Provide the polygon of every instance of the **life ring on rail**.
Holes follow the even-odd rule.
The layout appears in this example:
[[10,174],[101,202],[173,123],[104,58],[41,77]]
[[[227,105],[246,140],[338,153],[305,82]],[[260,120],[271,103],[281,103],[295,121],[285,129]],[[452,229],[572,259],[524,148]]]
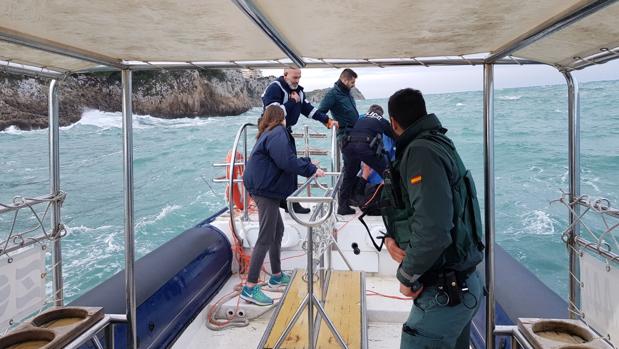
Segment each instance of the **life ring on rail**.
[[[238,179],[242,179],[244,171],[244,166],[242,163],[244,159],[241,153],[237,151],[235,158],[235,165],[231,175],[230,166],[226,166],[226,179],[230,179],[231,176],[234,180]],[[241,190],[245,190],[244,186],[234,181],[232,189],[232,196],[233,202],[236,208],[240,210],[244,210],[244,205]],[[230,184],[228,183],[225,190],[227,203],[231,202],[229,196],[230,194]],[[229,164],[232,160],[232,151],[229,151],[226,157],[226,163]]]

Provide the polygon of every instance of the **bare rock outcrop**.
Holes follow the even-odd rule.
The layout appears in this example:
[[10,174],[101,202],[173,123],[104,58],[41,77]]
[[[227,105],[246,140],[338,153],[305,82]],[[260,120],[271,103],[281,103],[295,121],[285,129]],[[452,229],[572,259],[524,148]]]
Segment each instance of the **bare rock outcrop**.
[[[133,112],[138,114],[164,118],[174,118],[204,116],[221,116],[238,115],[253,107],[262,105],[259,97],[272,78],[253,75],[249,76],[238,70],[199,69],[201,70],[155,71],[139,71],[133,73]],[[60,116],[60,125],[65,126],[79,121],[83,110],[90,108],[110,112],[117,112],[121,110],[121,88],[119,72],[106,72],[104,73],[82,74],[73,75],[59,82]],[[48,105],[47,101],[48,81],[34,78],[24,78],[11,75],[2,75],[0,79],[0,131],[13,125],[24,130],[46,128],[48,124]]]

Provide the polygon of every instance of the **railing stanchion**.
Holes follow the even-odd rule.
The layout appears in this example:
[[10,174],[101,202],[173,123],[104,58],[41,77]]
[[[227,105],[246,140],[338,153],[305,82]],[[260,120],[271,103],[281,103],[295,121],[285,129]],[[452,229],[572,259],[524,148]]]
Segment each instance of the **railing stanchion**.
[[[569,202],[575,202],[580,195],[580,125],[579,92],[578,83],[569,72],[562,72],[565,78],[568,86],[568,162],[569,184]],[[576,318],[577,308],[579,307],[580,287],[578,280],[580,277],[577,252],[577,245],[576,241],[579,235],[580,225],[576,221],[580,213],[580,205],[576,204],[573,209],[569,214],[569,224],[572,228],[568,235],[567,241],[569,260],[569,292],[568,296],[569,302],[569,314],[572,319]]]
[[[58,87],[57,80],[52,80],[49,87],[49,94],[48,98],[49,104],[49,131],[49,160],[50,196],[54,197],[60,194],[60,174],[59,151],[59,120]],[[61,234],[62,230],[61,223],[61,202],[55,201],[52,202],[52,210],[51,219],[53,243],[52,257],[53,263],[53,282],[54,304],[57,306],[63,306],[64,302],[62,260],[62,253]]]

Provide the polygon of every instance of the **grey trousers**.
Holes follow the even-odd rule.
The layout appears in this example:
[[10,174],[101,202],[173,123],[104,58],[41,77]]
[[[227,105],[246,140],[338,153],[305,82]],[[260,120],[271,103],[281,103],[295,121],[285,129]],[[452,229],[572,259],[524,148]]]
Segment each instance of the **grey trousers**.
[[260,271],[264,261],[267,251],[269,252],[270,263],[272,273],[281,273],[281,263],[280,259],[281,251],[281,245],[284,229],[282,218],[279,209],[279,204],[280,200],[257,196],[252,196],[258,208],[259,222],[259,235],[253,250],[251,258],[247,281],[251,283],[257,283],[260,275]]

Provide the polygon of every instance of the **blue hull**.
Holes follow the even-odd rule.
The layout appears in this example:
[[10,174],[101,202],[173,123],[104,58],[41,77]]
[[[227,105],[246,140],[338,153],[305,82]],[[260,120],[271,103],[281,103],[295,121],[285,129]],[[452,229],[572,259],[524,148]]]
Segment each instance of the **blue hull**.
[[[229,278],[231,274],[232,253],[230,243],[223,233],[209,224],[217,216],[223,212],[221,211],[193,228],[188,230],[137,261],[135,266],[137,309],[137,331],[139,348],[167,348],[172,344],[203,308],[217,293]],[[70,304],[76,306],[103,306],[106,313],[124,314],[126,310],[125,305],[125,272],[121,271]],[[115,342],[116,348],[126,348],[127,325],[116,325]],[[83,347],[89,348],[90,344]]]
[[[549,318],[568,318],[568,303],[544,284],[532,273],[499,246],[495,244],[495,277],[496,325],[515,325],[518,318],[530,317]],[[476,349],[485,348],[486,314],[485,299],[474,319],[471,329],[471,341]],[[497,348],[511,348],[511,342],[505,338],[497,338],[496,344]],[[478,268],[480,275],[485,276],[482,263]]]

